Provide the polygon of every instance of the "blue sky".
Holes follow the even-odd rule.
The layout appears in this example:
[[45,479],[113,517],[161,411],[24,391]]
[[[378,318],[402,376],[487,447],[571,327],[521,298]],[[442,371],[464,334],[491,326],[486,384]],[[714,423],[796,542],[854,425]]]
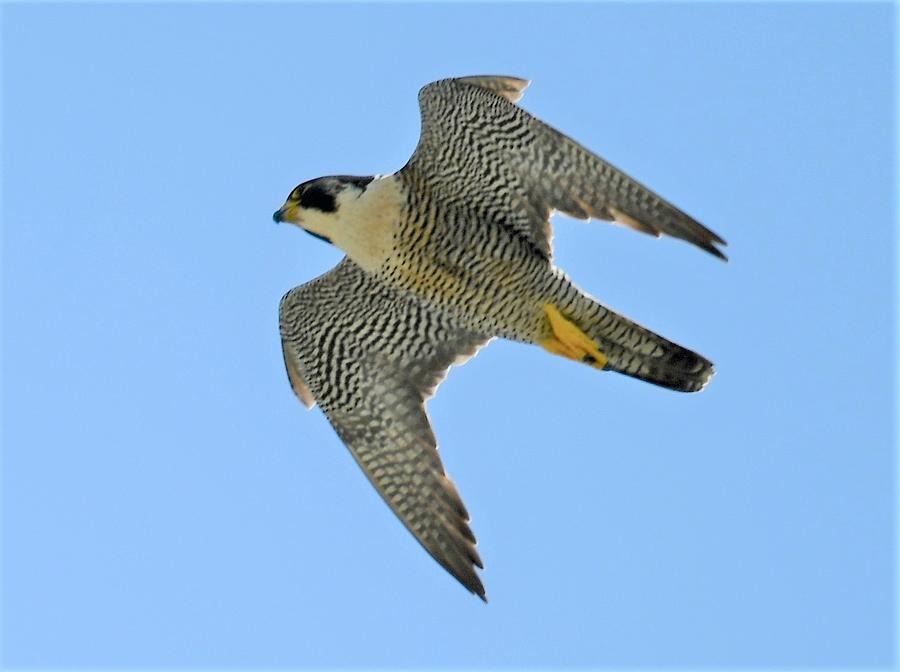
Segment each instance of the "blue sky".
[[[11,667],[495,667],[888,666],[893,654],[894,368],[894,11],[889,4],[615,5],[3,5],[2,401],[2,664]],[[674,240],[656,240],[605,224],[556,221],[556,260],[578,284],[616,309],[715,360],[719,374],[701,395],[682,395],[565,361],[524,345],[496,342],[449,378],[429,407],[446,464],[468,506],[486,565],[487,607],[463,590],[423,552],[370,487],[319,411],[305,412],[290,391],[281,362],[276,309],[282,293],[335,265],[340,252],[270,217],[296,183],[327,173],[389,173],[404,164],[418,139],[417,89],[441,76],[506,73],[533,79],[522,105],[672,200],[728,240],[728,265]]]

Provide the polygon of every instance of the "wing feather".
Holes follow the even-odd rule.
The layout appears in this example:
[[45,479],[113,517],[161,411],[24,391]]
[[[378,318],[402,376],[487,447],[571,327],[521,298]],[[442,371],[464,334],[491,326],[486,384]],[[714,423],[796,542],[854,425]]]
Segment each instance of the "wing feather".
[[484,587],[474,568],[482,566],[468,522],[469,516],[456,488],[444,470],[424,403],[455,362],[472,355],[489,339],[457,327],[446,317],[381,284],[347,258],[328,273],[285,294],[280,307],[280,324],[287,370],[293,387],[305,404],[309,398],[318,404],[375,488],[424,548],[469,590],[485,599]]
[[716,246],[726,244],[722,238],[611,164],[514,104],[529,82],[517,78],[484,76],[442,80],[428,85],[419,92],[422,126],[419,144],[403,172],[412,179],[422,182],[438,197],[472,207],[483,220],[507,225],[530,240],[548,258],[552,255],[550,216],[553,209],[581,219],[595,218],[614,222],[657,237],[663,234],[687,241],[724,260],[725,256]]

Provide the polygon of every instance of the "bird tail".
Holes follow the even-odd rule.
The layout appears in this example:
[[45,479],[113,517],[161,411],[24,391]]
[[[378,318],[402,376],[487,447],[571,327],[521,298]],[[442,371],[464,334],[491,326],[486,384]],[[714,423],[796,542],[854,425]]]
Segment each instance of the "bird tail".
[[599,348],[608,358],[605,368],[676,391],[695,392],[704,388],[715,372],[712,362],[696,353],[668,340],[603,306],[595,303],[594,314],[588,326],[588,334],[599,343]]
[[542,346],[552,352],[606,370],[611,370],[670,389],[685,392],[695,392],[703,389],[714,373],[713,364],[704,357],[670,341],[590,299],[578,316],[566,317],[552,304],[546,304],[545,309],[553,335],[541,341]]

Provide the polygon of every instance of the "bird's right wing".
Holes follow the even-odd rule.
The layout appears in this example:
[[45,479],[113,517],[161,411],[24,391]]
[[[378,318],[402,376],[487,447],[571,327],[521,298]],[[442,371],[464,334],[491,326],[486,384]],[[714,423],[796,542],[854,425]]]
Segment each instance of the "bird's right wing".
[[485,599],[485,590],[473,566],[482,567],[468,523],[469,516],[452,481],[446,476],[424,405],[451,366],[470,357],[490,339],[455,326],[448,318],[383,285],[346,258],[331,271],[285,294],[280,304],[280,326],[285,362],[292,387],[306,406],[319,405],[376,489],[426,550],[470,591]]
[[531,241],[545,256],[550,257],[552,232],[549,218],[552,210],[558,210],[580,219],[596,218],[615,222],[654,236],[664,234],[685,240],[725,260],[724,254],[715,246],[726,244],[719,236],[611,164],[516,105],[529,81],[511,77],[482,76],[443,80],[427,85],[419,93],[422,127],[418,147],[402,171],[410,179],[418,181],[438,197],[473,209],[485,220],[505,224]]

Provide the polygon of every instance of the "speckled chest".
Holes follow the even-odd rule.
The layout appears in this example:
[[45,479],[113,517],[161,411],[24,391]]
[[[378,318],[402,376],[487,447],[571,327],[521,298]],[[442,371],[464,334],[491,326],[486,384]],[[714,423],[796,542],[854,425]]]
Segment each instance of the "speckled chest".
[[391,252],[376,273],[388,284],[409,291],[430,305],[452,313],[467,327],[493,335],[524,338],[533,331],[541,297],[552,278],[551,266],[528,241],[501,224],[481,221],[476,211],[456,205],[450,205],[425,193],[408,191],[398,211]]

